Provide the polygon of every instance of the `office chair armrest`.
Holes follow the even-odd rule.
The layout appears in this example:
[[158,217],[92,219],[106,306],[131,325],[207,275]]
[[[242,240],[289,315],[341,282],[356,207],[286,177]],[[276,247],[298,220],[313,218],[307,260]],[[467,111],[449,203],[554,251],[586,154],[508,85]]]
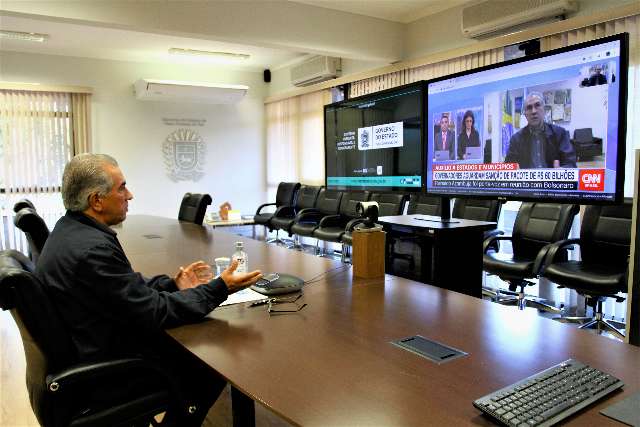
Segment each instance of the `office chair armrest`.
[[580,239],[566,239],[544,246],[546,247],[542,248],[536,259],[534,263],[534,272],[537,272],[537,274],[542,274],[544,269],[549,265],[553,263],[559,251],[566,247],[573,245],[580,245]]
[[295,218],[295,222],[303,222],[310,221],[317,222],[321,220],[321,218],[325,216],[323,213],[314,208],[306,208],[297,213]]
[[512,236],[504,236],[496,235],[488,238],[484,240],[483,245],[483,254],[487,253],[488,250],[491,245],[495,242],[502,240],[512,240]]
[[341,216],[339,215],[327,215],[322,218],[319,223],[319,227],[324,227],[339,226],[344,224],[341,220]]
[[290,217],[294,215],[295,211],[293,206],[286,205],[288,206],[281,206],[277,208],[273,215],[275,217]]
[[496,237],[494,236],[504,235],[504,231],[497,229],[493,230],[491,230],[486,232],[487,238]]
[[274,203],[266,203],[259,206],[256,211],[256,215],[260,214],[260,211],[265,207],[270,206],[274,206],[276,205],[275,201]]
[[366,221],[366,218],[356,218],[354,219],[353,219],[348,222],[345,227],[345,231],[351,232],[354,230],[356,225],[363,223]]
[[48,375],[46,379],[46,384],[48,392],[58,392],[79,385],[96,386],[98,380],[115,375],[128,373],[132,376],[137,376],[141,374],[147,373],[166,378],[168,383],[172,382],[161,368],[147,360],[139,358],[128,358],[126,359],[116,359],[103,362],[88,363],[75,365],[60,372]]

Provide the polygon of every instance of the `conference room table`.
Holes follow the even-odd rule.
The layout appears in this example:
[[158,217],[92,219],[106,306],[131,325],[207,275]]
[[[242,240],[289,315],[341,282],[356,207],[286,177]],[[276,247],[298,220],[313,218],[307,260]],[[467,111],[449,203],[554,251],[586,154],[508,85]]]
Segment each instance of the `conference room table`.
[[[216,308],[203,322],[168,330],[170,336],[229,381],[236,392],[233,399],[258,402],[292,424],[308,426],[436,426],[492,425],[492,421],[471,405],[473,400],[572,357],[614,375],[626,382],[624,388],[566,420],[566,425],[617,425],[614,421],[600,414],[600,410],[640,390],[640,348],[626,344],[539,316],[532,310],[521,311],[452,291],[388,275],[382,278],[365,280],[352,277],[352,269],[336,261],[298,252],[167,218],[133,215],[115,230],[135,269],[147,275],[163,273],[174,274],[178,267],[197,259],[211,262],[213,258],[232,254],[234,241],[243,240],[250,269],[293,274],[311,282],[305,285],[300,303],[306,303],[307,307],[296,313],[270,315],[264,306],[254,307],[238,304]],[[437,364],[391,343],[415,334],[464,351],[467,355],[443,364]]]

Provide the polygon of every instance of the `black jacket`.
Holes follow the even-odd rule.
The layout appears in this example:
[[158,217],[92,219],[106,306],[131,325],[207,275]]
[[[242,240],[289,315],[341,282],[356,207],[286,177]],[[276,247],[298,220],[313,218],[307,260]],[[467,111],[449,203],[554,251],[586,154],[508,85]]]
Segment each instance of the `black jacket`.
[[[575,150],[569,138],[569,132],[560,126],[544,123],[544,132],[546,141],[544,143],[544,160],[547,168],[553,167],[553,160],[559,160],[561,168],[576,168],[576,155]],[[524,169],[532,167],[531,144],[531,133],[528,126],[526,126],[511,137],[507,154],[505,158],[504,162],[509,163],[518,163],[520,168]]]
[[465,128],[459,135],[457,145],[458,159],[463,159],[466,152],[466,147],[480,147],[480,140],[478,131],[476,129],[472,128],[469,136],[468,137]]
[[49,295],[70,331],[80,359],[84,360],[144,353],[146,342],[164,329],[200,320],[227,298],[227,287],[221,279],[190,289],[178,291],[174,280],[167,276],[161,275],[148,279],[133,270],[113,230],[83,214],[69,211],[57,223],[45,244],[36,269],[36,274],[45,285]]

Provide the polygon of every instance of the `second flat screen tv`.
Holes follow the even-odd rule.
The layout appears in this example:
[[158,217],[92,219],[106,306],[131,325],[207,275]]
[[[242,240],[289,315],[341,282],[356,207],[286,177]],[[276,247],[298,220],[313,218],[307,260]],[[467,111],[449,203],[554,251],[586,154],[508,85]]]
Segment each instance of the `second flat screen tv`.
[[326,184],[327,188],[337,190],[407,191],[421,191],[423,170],[422,143],[423,84],[413,84],[325,106],[325,132]]
[[427,192],[444,196],[496,197],[517,200],[554,201],[589,204],[618,202],[622,196],[624,172],[628,51],[628,38],[626,33],[602,39],[437,79],[427,82],[427,116],[425,120],[427,143],[425,184]]

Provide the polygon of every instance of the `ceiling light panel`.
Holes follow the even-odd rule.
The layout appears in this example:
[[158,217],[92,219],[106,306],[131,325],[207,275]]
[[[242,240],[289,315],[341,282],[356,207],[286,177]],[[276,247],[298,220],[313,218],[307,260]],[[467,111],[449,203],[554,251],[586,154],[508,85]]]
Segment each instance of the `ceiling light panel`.
[[250,54],[235,53],[231,52],[209,51],[191,49],[175,48],[170,48],[168,51],[170,54],[191,56],[198,57],[215,57],[228,59],[232,59],[245,60],[250,58]]
[[5,30],[0,30],[0,39],[15,40],[24,41],[43,42],[49,38],[49,34],[44,34],[28,32],[13,31]]

